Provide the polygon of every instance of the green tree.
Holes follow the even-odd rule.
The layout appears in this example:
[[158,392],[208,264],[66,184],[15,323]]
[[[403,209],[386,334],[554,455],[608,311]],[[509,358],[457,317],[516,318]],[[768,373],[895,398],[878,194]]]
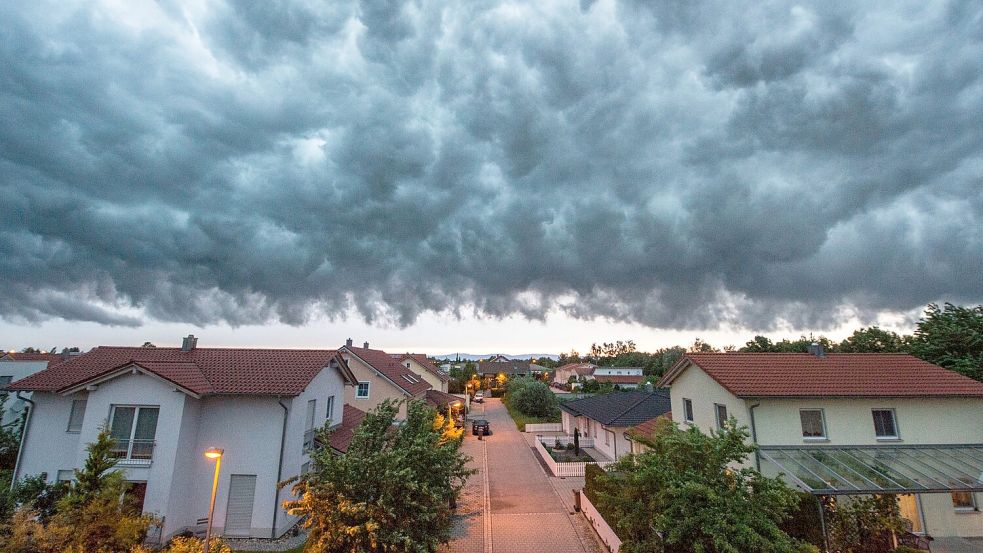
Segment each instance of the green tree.
[[837,351],[844,353],[899,353],[908,351],[908,339],[892,331],[885,330],[875,326],[856,330],[839,344]]
[[113,469],[115,461],[110,452],[113,442],[108,429],[104,427],[95,441],[87,446],[88,456],[83,468],[76,471],[76,481],[69,488],[65,496],[58,500],[54,514],[46,522],[38,518],[34,512],[25,507],[18,509],[11,522],[0,529],[1,542],[0,553],[29,551],[41,553],[69,552],[128,553],[143,542],[148,528],[154,521],[153,517],[141,515],[127,493],[129,486],[125,481],[122,473]]
[[706,435],[694,427],[682,431],[675,423],[666,424],[655,436],[637,438],[650,448],[644,453],[626,456],[613,465],[605,475],[598,477],[600,509],[615,513],[617,532],[623,541],[622,550],[626,553],[658,552],[687,553],[792,552],[798,544],[778,527],[799,500],[797,494],[778,479],[765,477],[744,463],[755,447],[747,443],[748,433],[745,428],[737,428],[732,419],[721,431]]
[[[306,517],[302,524],[310,531],[306,551],[313,553],[342,552],[431,553],[450,538],[451,520],[450,501],[458,496],[472,470],[466,468],[470,458],[460,452],[463,432],[419,400],[408,403],[406,421],[396,426],[399,403],[387,400],[368,414],[357,430],[346,454],[338,457],[325,448],[312,452],[313,470],[299,478],[292,488],[298,499],[285,504],[290,514]],[[322,430],[321,441],[327,443],[327,430]]]
[[974,379],[983,381],[983,305],[972,307],[964,307],[947,303],[941,308],[935,304],[928,304],[924,315],[919,321],[911,343],[911,353],[924,360],[955,371]]
[[506,393],[505,400],[514,408],[526,415],[535,417],[548,418],[557,414],[557,401],[555,396],[544,382],[527,377],[513,379],[509,382]]

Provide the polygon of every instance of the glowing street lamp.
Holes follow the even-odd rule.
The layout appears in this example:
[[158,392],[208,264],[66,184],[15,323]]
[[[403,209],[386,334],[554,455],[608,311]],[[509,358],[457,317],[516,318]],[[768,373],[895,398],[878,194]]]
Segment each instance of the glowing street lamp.
[[205,451],[204,456],[208,459],[216,461],[211,496],[206,532],[203,548],[204,553],[209,553],[209,545],[215,504],[221,463],[222,458],[224,454],[224,450],[219,448],[210,448]]

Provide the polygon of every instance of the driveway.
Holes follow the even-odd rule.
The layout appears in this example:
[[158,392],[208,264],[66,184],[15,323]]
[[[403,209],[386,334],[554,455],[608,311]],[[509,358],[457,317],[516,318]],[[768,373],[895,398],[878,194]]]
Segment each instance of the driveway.
[[558,490],[544,471],[523,434],[518,431],[499,399],[486,399],[484,405],[475,404],[474,418],[487,418],[494,433],[480,441],[467,432],[463,450],[474,459],[472,465],[480,471],[470,479],[459,507],[452,541],[440,551],[459,553],[534,553],[558,551],[569,552],[598,553],[602,550],[582,514],[571,514],[569,501],[562,501],[560,493],[572,494],[569,488]]

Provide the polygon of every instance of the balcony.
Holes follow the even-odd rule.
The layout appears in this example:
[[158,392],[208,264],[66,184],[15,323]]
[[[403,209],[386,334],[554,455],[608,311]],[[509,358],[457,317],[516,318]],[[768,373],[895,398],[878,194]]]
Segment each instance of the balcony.
[[151,465],[155,440],[136,439],[134,440],[117,440],[114,444],[111,450],[111,455],[118,460],[116,466],[146,467]]

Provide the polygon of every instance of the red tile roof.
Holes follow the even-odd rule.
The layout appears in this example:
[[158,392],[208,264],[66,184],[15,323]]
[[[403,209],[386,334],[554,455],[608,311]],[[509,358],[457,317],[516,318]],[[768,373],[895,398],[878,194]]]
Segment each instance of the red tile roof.
[[332,448],[342,453],[347,452],[349,446],[354,436],[354,432],[364,419],[367,413],[356,408],[348,404],[344,404],[343,411],[342,424],[335,428],[331,431],[329,441]]
[[426,354],[410,353],[405,353],[403,354],[392,354],[391,356],[399,362],[401,363],[408,358],[411,358],[425,368],[429,372],[442,381],[446,382],[450,380],[450,376],[431,363]]
[[102,346],[53,367],[48,368],[11,384],[8,389],[15,390],[56,392],[77,386],[128,367],[135,365],[196,394],[296,395],[302,392],[313,378],[325,367],[334,362],[346,380],[354,381],[348,368],[335,350],[246,349],[236,348],[197,348],[186,353],[179,348],[110,347]]
[[920,397],[943,396],[983,397],[983,383],[979,382],[906,354],[830,354],[820,357],[807,353],[794,354],[772,353],[691,353],[684,356],[660,381],[659,386],[668,385],[690,362],[699,367],[722,386],[738,397]]
[[637,425],[628,430],[632,434],[648,437],[652,436],[666,424],[672,421],[672,414],[671,411],[655,417]]
[[424,392],[432,386],[411,370],[406,368],[389,354],[382,350],[368,349],[349,346],[344,346],[341,351],[347,350],[378,371],[410,395],[415,396]]
[[645,377],[644,375],[595,375],[593,378],[599,382],[611,382],[615,384],[640,384]]

